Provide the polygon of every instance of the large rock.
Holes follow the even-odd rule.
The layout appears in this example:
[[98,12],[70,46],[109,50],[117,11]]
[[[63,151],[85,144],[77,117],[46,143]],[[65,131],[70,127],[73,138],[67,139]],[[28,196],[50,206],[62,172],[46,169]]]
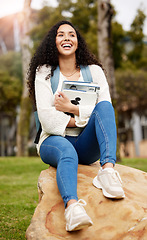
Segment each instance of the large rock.
[[126,166],[116,165],[115,169],[118,170],[123,181],[123,186],[126,194],[126,198],[122,200],[111,200],[104,197],[101,190],[95,188],[92,184],[93,177],[95,177],[100,166],[97,162],[91,166],[87,166],[79,165],[78,174],[78,197],[84,199],[87,203],[85,208],[89,216],[93,219],[94,225],[79,231],[70,233],[65,231],[64,209],[64,205],[57,187],[56,180],[56,170],[50,166],[48,169],[41,172],[38,183],[39,195],[39,203],[34,214],[30,225],[27,230],[26,234],[27,240],[44,240],[67,239],[71,240],[75,239],[82,240],[147,240],[147,173]]

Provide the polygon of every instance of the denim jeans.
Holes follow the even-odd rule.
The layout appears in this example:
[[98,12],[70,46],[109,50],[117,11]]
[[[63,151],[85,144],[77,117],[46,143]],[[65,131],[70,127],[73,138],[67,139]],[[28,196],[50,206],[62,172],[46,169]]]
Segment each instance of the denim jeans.
[[100,162],[101,166],[108,162],[115,164],[116,160],[116,131],[115,116],[113,107],[111,103],[107,101],[102,101],[96,105],[91,115],[87,125],[79,135],[75,137],[71,136],[64,136],[66,137],[58,136],[50,136],[41,144],[40,151],[40,155],[43,162],[57,168],[56,177],[59,190],[64,202],[65,206],[70,199],[74,199],[78,200],[77,193],[77,173],[78,163],[88,165],[96,161],[100,158]]

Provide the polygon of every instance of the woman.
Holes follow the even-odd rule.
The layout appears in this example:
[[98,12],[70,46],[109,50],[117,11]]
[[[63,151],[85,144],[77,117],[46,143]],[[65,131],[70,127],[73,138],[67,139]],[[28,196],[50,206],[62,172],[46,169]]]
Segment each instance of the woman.
[[[71,23],[67,21],[61,21],[52,27],[40,45],[31,61],[29,72],[29,79],[28,83],[30,95],[36,103],[37,110],[40,122],[41,122],[42,130],[37,148],[43,162],[57,168],[57,182],[59,190],[64,202],[65,208],[66,230],[71,231],[82,229],[84,227],[92,225],[92,221],[82,206],[86,204],[84,200],[78,200],[77,191],[77,172],[78,164],[90,164],[100,159],[101,168],[93,181],[93,185],[102,189],[104,196],[112,198],[124,198],[124,192],[121,185],[121,181],[118,173],[113,168],[116,161],[116,131],[114,111],[111,102],[108,84],[102,69],[96,58],[90,53],[83,38]],[[100,86],[99,98],[96,106],[84,106],[72,104],[65,94],[61,90],[62,84],[64,80],[73,81],[83,81],[83,77],[79,65],[89,66],[93,81]],[[60,77],[57,91],[53,95],[50,79],[58,65],[60,69]],[[64,113],[66,112],[74,114],[74,118]]]

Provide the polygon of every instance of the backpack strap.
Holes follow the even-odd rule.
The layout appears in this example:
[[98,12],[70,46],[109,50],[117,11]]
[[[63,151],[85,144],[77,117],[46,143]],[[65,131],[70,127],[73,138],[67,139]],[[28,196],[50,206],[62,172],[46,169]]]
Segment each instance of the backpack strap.
[[89,82],[89,83],[93,82],[92,76],[90,71],[89,66],[86,66],[80,65],[80,68],[83,76],[84,82]]
[[[58,65],[57,67],[54,71],[53,77],[52,75],[51,78],[51,86],[53,93],[53,95],[56,91],[58,86],[59,81],[60,69]],[[86,66],[80,65],[80,68],[83,76],[84,82],[93,82],[92,76],[90,71],[89,66]],[[41,124],[39,120],[37,111],[34,112],[36,125],[37,133],[34,143],[38,144],[40,136],[42,129]]]
[[54,71],[53,77],[52,75],[51,78],[50,82],[51,80],[51,86],[53,93],[53,95],[56,91],[58,86],[59,81],[60,69],[58,65],[57,67]]

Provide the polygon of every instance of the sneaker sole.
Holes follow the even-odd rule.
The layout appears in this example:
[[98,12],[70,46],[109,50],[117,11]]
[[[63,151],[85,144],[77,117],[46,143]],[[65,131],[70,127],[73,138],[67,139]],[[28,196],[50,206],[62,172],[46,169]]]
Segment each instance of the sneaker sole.
[[80,230],[84,228],[89,227],[93,225],[92,221],[90,222],[86,223],[88,222],[82,223],[81,223],[74,225],[70,230],[67,225],[66,227],[66,231],[75,231]]
[[125,198],[125,194],[118,196],[116,196],[112,195],[105,190],[102,186],[100,182],[100,181],[97,180],[97,175],[93,180],[93,184],[96,188],[101,189],[102,189],[103,195],[108,198],[119,199]]

